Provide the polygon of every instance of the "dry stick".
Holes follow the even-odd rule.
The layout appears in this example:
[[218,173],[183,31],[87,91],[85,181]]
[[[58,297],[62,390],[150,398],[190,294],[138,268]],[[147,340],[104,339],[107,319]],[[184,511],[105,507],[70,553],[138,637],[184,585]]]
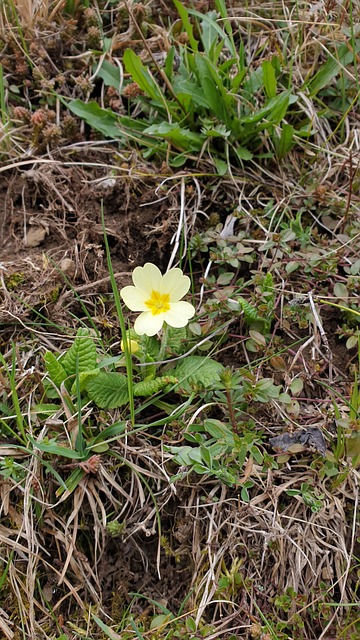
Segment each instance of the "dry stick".
[[324,330],[318,313],[315,306],[313,299],[311,290],[308,294],[310,306],[314,318],[315,324],[318,329],[323,343],[327,352],[329,368],[329,377],[330,383],[332,380],[333,369],[332,366],[332,354],[326,334]]

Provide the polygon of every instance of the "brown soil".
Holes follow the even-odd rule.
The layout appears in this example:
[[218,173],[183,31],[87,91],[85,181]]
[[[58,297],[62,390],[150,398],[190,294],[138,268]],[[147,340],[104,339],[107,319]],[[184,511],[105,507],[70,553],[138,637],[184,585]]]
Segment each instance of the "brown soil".
[[66,314],[60,317],[59,313],[64,307],[64,293],[67,307],[72,286],[81,297],[110,291],[101,220],[101,209],[103,205],[106,231],[111,252],[112,263],[119,285],[124,283],[135,265],[151,261],[164,268],[169,257],[170,242],[174,229],[167,208],[167,200],[154,203],[156,182],[152,176],[132,177],[128,169],[124,175],[109,176],[109,167],[82,167],[79,162],[104,165],[103,155],[87,157],[85,152],[78,158],[71,157],[72,163],[51,162],[47,163],[35,162],[0,174],[0,252],[4,281],[1,321],[11,324],[16,316],[17,320],[23,320],[31,314],[31,309],[41,307],[54,321],[68,325]]

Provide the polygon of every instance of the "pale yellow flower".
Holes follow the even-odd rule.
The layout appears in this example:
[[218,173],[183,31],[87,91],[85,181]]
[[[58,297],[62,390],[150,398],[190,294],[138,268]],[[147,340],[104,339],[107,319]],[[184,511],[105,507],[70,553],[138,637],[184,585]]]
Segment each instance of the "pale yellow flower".
[[162,327],[164,322],[173,327],[179,328],[186,326],[189,320],[195,313],[194,307],[189,303],[181,300],[190,288],[190,279],[178,268],[172,268],[163,276],[157,266],[147,262],[143,267],[135,267],[132,276],[134,286],[126,286],[120,292],[121,297],[128,308],[132,311],[138,311],[142,312],[135,322],[134,329],[138,335],[154,336]]
[[[140,346],[138,342],[134,340],[131,339],[128,344],[131,355],[136,353],[140,350]],[[122,351],[125,351],[124,342],[122,339],[121,342],[120,347]]]

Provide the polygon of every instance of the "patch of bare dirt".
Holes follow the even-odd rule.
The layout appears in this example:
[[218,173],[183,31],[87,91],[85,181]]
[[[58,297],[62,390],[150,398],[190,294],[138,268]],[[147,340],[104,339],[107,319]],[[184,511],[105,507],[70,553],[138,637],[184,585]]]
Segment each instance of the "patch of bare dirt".
[[[119,286],[135,266],[150,260],[164,268],[169,255],[169,248],[174,229],[168,214],[166,201],[158,201],[154,193],[156,184],[153,176],[132,177],[129,169],[111,173],[111,166],[103,164],[103,156],[85,153],[70,162],[36,162],[0,174],[0,254],[2,279],[1,312],[2,320],[11,324],[14,317],[24,320],[34,308],[44,310],[51,315],[47,305],[56,305],[74,287],[79,296],[108,292],[110,287],[104,247],[101,211],[103,206],[106,231],[110,248],[114,272],[119,274]],[[56,313],[52,320],[61,320]],[[67,324],[65,316],[62,321]]]

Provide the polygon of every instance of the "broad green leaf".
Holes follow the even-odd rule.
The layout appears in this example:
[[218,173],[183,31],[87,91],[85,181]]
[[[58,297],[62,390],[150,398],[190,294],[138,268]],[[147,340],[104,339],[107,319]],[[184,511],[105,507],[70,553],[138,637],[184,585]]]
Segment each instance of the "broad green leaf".
[[208,419],[204,421],[204,427],[209,434],[214,438],[218,440],[224,440],[228,444],[232,446],[234,445],[234,435],[232,431],[228,427],[218,420],[214,419]]
[[210,448],[208,448],[204,445],[203,444],[200,448],[202,459],[205,465],[210,469],[213,467],[213,459]]
[[215,165],[217,173],[220,176],[226,175],[228,173],[229,167],[228,163],[217,156],[215,155],[212,159]]
[[262,64],[263,76],[263,82],[265,91],[268,98],[272,98],[276,96],[276,92],[277,84],[276,79],[275,70],[273,66],[269,60],[265,60]]
[[235,148],[235,152],[239,159],[244,161],[248,161],[252,159],[253,155],[249,150],[244,147],[240,146],[236,147]]
[[[289,91],[286,91],[271,99],[267,105],[269,109],[267,117],[270,121],[275,124],[279,124],[283,119],[288,109],[289,104],[290,104],[291,95]],[[293,99],[291,102],[294,102]]]
[[99,69],[98,70],[95,64],[94,71],[98,77],[102,78],[106,86],[110,86],[119,91],[121,84],[121,74],[120,70],[118,66],[110,63],[108,60],[104,59]]
[[201,54],[196,54],[196,62],[198,75],[198,79],[205,95],[213,112],[221,122],[225,123],[228,128],[231,128],[232,123],[229,114],[229,109],[234,105],[234,97],[232,94],[228,93],[224,86],[215,66],[211,64],[210,60]]
[[167,348],[172,352],[179,355],[188,349],[188,345],[186,344],[187,334],[186,327],[180,328],[168,327],[168,328]]
[[187,79],[179,78],[181,79],[174,79],[173,84],[174,91],[176,92],[177,97],[183,106],[185,106],[184,102],[184,98],[187,97],[189,105],[191,100],[195,105],[208,109],[210,106],[209,102],[202,88],[199,84]]
[[96,376],[100,373],[100,368],[96,368],[92,370],[88,370],[80,372],[79,375],[78,381],[75,379],[72,385],[71,390],[71,394],[76,395],[78,386],[79,384],[80,392],[83,392],[86,387],[87,384],[90,379]]
[[[214,60],[210,54],[211,50],[215,47],[218,42],[219,36],[218,32],[216,28],[217,13],[215,11],[211,11],[206,14],[207,20],[203,19],[201,23],[201,39],[204,49],[205,53],[213,60]],[[223,47],[223,42],[221,42],[221,47]]]
[[349,294],[347,287],[343,283],[339,282],[334,285],[334,294],[336,298],[343,300],[348,300]]
[[52,352],[47,351],[44,356],[44,360],[46,368],[51,379],[55,386],[59,388],[68,376],[68,375],[65,369]]
[[92,450],[93,446],[111,439],[121,436],[126,430],[127,426],[127,422],[117,422],[103,429],[92,441],[88,448]]
[[191,392],[194,387],[202,389],[213,388],[220,382],[220,376],[224,368],[222,364],[212,359],[199,356],[189,356],[180,361],[171,373],[180,381],[176,389],[182,392]]
[[191,132],[190,130],[181,128],[179,124],[163,122],[160,124],[154,124],[144,130],[144,134],[150,135],[157,138],[159,137],[167,140],[173,143],[177,147],[186,151],[196,151],[200,150],[204,142],[204,136]]
[[132,78],[145,93],[153,100],[158,101],[163,104],[165,101],[164,95],[151,74],[148,68],[144,66],[139,56],[138,57],[132,49],[126,49],[123,58],[124,65],[127,71],[132,77]]
[[249,124],[259,122],[264,118],[266,118],[274,124],[278,124],[284,116],[287,110],[290,100],[291,95],[289,91],[284,91],[274,98],[270,99],[268,103],[261,109],[250,115],[240,118],[240,122],[243,124]]
[[42,415],[46,417],[53,415],[59,411],[59,404],[39,403],[31,407],[31,414],[40,415]]
[[103,109],[94,101],[90,101],[89,103],[85,103],[81,100],[77,99],[70,102],[67,106],[71,112],[85,121],[88,125],[102,133],[108,137],[117,139],[123,137],[123,135],[117,125],[118,118],[114,112],[107,109]]
[[77,369],[76,364],[78,358],[78,369],[79,373],[94,370],[96,366],[97,355],[96,348],[93,338],[89,334],[89,330],[80,328],[77,333],[76,337],[73,344],[65,355],[61,360],[61,364],[66,371],[68,375],[75,375]]
[[357,335],[353,335],[349,337],[346,342],[346,347],[347,349],[351,349],[358,345],[359,339]]
[[290,385],[290,390],[293,395],[298,395],[303,389],[304,384],[302,378],[298,377],[293,379]]
[[121,406],[127,403],[129,399],[127,379],[125,375],[111,372],[100,372],[96,377],[89,380],[86,385],[86,390],[90,398],[101,408],[113,409]]

